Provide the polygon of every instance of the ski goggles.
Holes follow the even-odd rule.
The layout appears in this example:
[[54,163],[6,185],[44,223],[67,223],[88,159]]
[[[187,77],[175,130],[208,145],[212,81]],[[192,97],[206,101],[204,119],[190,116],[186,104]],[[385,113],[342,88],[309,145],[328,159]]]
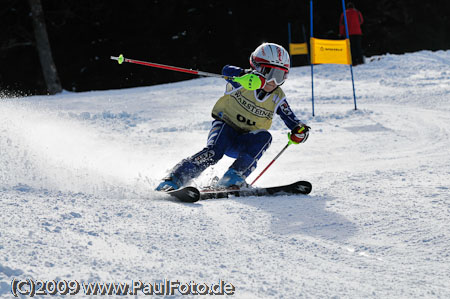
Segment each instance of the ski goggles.
[[260,73],[265,76],[264,77],[267,83],[268,82],[273,81],[278,85],[280,85],[284,83],[288,76],[288,70],[279,67],[275,67],[271,65],[261,65],[261,69]]

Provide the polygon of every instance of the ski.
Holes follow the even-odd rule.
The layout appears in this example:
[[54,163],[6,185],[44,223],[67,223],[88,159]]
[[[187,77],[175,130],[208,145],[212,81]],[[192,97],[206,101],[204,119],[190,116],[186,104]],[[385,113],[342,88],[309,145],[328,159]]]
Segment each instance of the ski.
[[180,201],[183,202],[193,203],[198,201],[200,198],[200,192],[197,188],[189,186],[190,187],[185,187],[175,190],[165,192]]
[[312,184],[306,181],[298,181],[288,185],[284,185],[271,187],[267,187],[235,189],[227,189],[223,190],[205,187],[207,188],[200,190],[200,199],[204,200],[205,199],[228,198],[230,196],[240,197],[247,196],[287,195],[290,194],[309,194],[312,189]]
[[270,187],[246,188],[238,189],[240,188],[224,189],[215,189],[212,187],[206,187],[200,190],[191,186],[181,188],[176,190],[168,191],[166,193],[182,202],[193,203],[202,200],[210,199],[227,198],[230,196],[240,197],[251,196],[266,196],[270,195],[273,196],[295,194],[303,194],[305,195],[310,193],[312,189],[311,183],[304,181],[298,181],[292,184]]

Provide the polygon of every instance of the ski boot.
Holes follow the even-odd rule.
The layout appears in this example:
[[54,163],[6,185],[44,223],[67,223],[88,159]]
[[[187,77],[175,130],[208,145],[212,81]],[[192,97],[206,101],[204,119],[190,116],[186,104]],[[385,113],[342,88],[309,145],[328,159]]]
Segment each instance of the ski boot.
[[238,173],[235,169],[231,168],[229,168],[222,178],[217,182],[216,187],[216,188],[223,189],[228,189],[234,187],[240,188],[244,187],[248,187],[248,185],[242,175]]
[[161,183],[157,186],[155,190],[158,191],[165,191],[165,192],[178,189],[182,186],[182,183],[181,182],[176,176],[170,175],[166,177],[165,177]]

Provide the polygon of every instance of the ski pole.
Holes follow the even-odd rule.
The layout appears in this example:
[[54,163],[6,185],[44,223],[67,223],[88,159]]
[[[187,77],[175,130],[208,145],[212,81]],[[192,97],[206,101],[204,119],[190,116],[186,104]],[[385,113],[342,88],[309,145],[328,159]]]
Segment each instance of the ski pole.
[[259,89],[263,85],[260,77],[254,74],[250,73],[244,75],[240,77],[231,77],[213,73],[183,68],[161,64],[143,61],[132,59],[126,58],[121,54],[118,56],[111,56],[110,59],[115,60],[120,64],[124,62],[146,66],[163,69],[180,72],[197,75],[210,77],[221,78],[234,81],[242,85],[245,89],[250,90],[254,90]]
[[229,77],[218,74],[206,72],[183,68],[177,67],[161,64],[143,61],[132,59],[126,58],[121,54],[117,57],[113,56],[109,57],[113,60],[117,60],[120,65],[124,62],[152,67],[158,68],[175,71],[187,73],[197,75],[212,77],[230,79],[228,78],[232,79],[233,78]]
[[266,167],[254,180],[250,185],[251,187],[266,171],[281,155],[288,147],[291,143],[290,140],[286,145],[280,152]]
[[[289,136],[289,140],[285,147],[281,150],[279,154],[269,163],[266,167],[254,180],[250,185],[251,187],[266,171],[281,155],[291,144],[295,143],[297,142],[292,141]],[[303,131],[303,127],[302,129],[298,132],[302,132]]]

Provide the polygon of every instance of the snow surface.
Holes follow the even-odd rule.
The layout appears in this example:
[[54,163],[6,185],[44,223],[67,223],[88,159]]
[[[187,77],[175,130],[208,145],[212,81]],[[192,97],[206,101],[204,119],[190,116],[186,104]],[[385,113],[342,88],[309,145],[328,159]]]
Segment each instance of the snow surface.
[[[3,99],[0,103],[0,296],[9,298],[12,278],[55,279],[102,282],[178,280],[182,282],[215,283],[222,279],[236,287],[235,298],[450,298],[450,51],[423,51],[402,55],[386,55],[369,58],[366,64],[354,68],[358,110],[354,111],[350,74],[347,66],[327,65],[315,67],[316,118],[311,116],[310,67],[294,67],[283,88],[295,113],[312,127],[310,138],[305,144],[290,147],[256,184],[262,186],[290,183],[300,179],[312,181],[314,191],[308,196],[256,197],[209,200],[193,204],[178,203],[152,190],[166,171],[183,158],[195,153],[204,146],[211,121],[210,112],[216,100],[224,93],[224,81],[213,78],[199,78],[183,82],[140,88]],[[253,180],[287,142],[287,129],[277,116],[272,127],[273,143],[248,181]],[[204,186],[213,175],[222,175],[233,160],[226,158],[205,172],[195,183]]]

